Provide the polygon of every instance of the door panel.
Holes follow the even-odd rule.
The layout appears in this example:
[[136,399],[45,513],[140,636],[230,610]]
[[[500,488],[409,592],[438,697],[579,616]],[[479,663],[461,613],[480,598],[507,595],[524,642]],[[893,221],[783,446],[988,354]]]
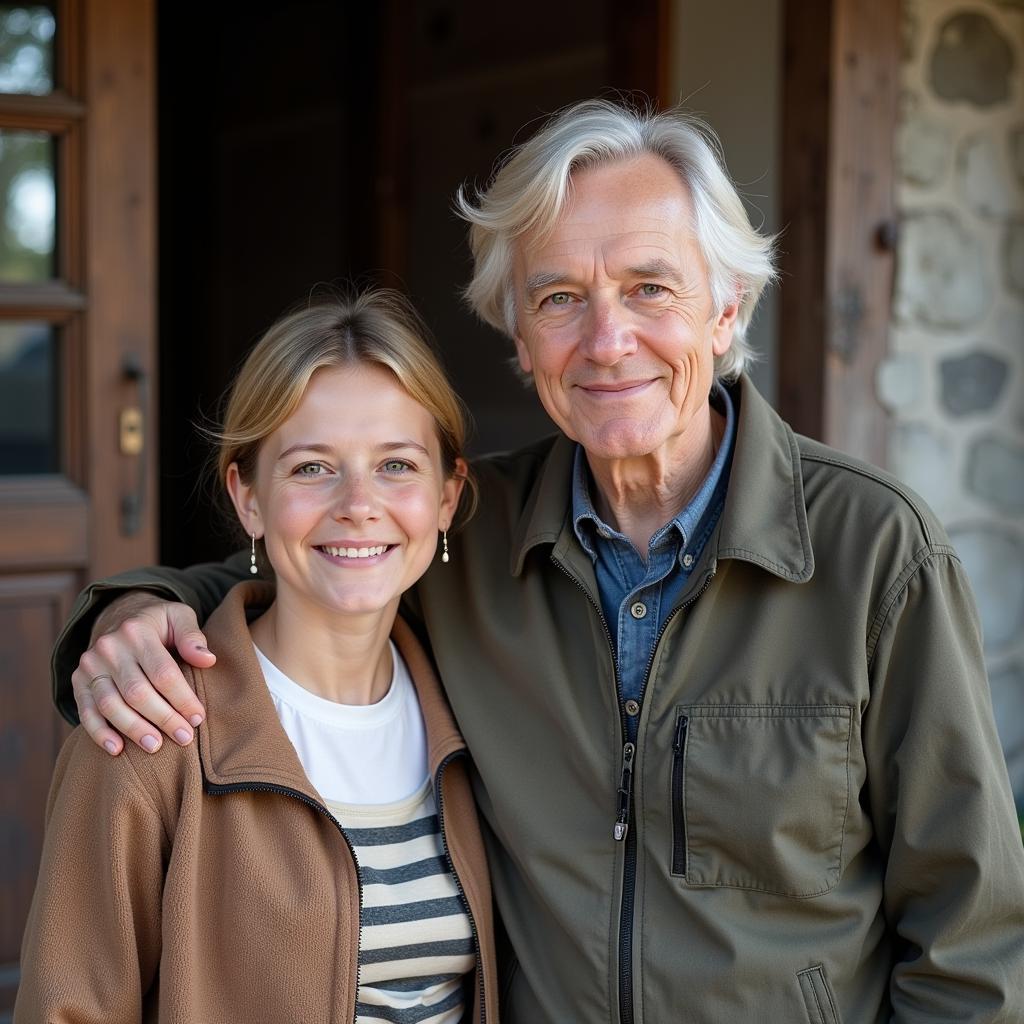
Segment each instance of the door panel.
[[[52,4],[0,5],[0,735],[2,851],[0,878],[0,1024],[8,1018],[16,989],[21,935],[35,880],[42,837],[46,793],[55,756],[67,731],[51,706],[48,652],[83,580],[155,558],[154,474],[147,446],[152,443],[151,369],[154,364],[154,16],[152,0],[60,0]],[[124,409],[142,409],[142,450],[120,444],[118,426]]]
[[0,945],[4,960],[0,972],[13,976],[23,925],[31,899],[42,841],[44,811],[53,759],[68,729],[53,712],[48,679],[49,646],[68,612],[78,586],[73,572],[0,576],[0,664],[5,665],[4,684],[0,690],[0,865]]

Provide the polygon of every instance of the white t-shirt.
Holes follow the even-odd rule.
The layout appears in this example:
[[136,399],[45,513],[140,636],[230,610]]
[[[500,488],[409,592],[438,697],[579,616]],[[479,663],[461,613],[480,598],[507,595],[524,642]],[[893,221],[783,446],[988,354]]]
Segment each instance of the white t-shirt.
[[256,653],[279,717],[313,786],[328,801],[353,805],[385,805],[406,799],[419,790],[428,774],[425,728],[416,693],[407,669],[394,644],[390,645],[394,671],[388,693],[376,704],[363,706],[343,705],[311,693],[283,673],[256,647]]

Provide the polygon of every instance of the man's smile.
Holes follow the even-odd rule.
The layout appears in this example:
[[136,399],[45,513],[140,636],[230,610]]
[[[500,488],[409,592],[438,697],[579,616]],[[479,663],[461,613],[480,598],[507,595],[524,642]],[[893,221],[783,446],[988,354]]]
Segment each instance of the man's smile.
[[588,396],[597,399],[631,398],[640,394],[655,382],[654,379],[645,379],[641,380],[601,383],[596,382],[575,385]]

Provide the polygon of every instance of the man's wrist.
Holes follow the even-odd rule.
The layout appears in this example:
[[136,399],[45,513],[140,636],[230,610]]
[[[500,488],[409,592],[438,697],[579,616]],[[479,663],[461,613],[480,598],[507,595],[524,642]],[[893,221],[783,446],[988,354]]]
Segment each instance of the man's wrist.
[[118,628],[125,620],[138,612],[164,600],[164,599],[150,591],[142,590],[131,590],[111,600],[96,617],[90,634],[89,645],[94,644],[97,638]]

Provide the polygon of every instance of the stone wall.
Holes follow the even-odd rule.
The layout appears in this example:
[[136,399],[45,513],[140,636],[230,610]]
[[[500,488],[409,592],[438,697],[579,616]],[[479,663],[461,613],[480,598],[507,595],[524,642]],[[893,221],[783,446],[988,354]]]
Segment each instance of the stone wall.
[[900,229],[890,357],[879,369],[878,392],[893,417],[888,460],[893,471],[927,499],[946,525],[970,575],[979,604],[996,715],[1019,807],[1024,810],[1024,0],[904,0],[903,100],[897,150]]

